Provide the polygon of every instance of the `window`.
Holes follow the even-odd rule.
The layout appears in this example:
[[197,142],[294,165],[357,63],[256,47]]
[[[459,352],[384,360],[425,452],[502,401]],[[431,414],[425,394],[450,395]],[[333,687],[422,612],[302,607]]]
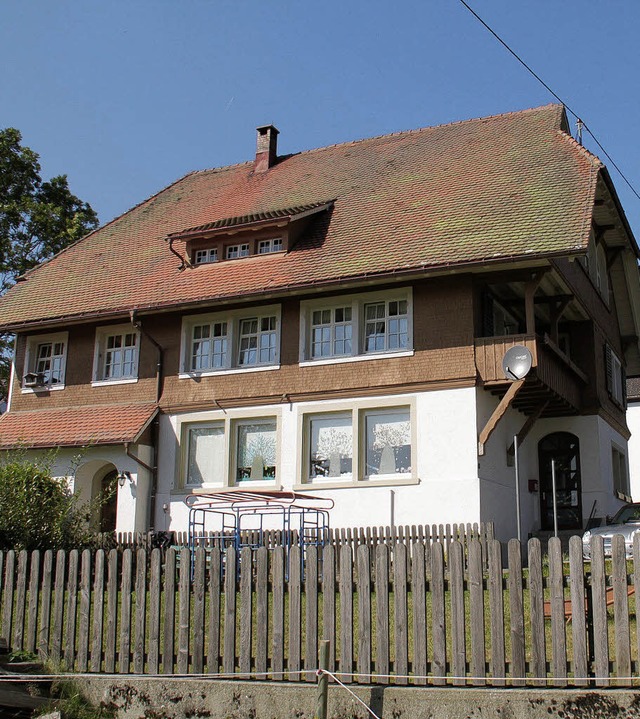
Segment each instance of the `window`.
[[277,238],[273,239],[263,240],[258,241],[257,252],[259,254],[264,254],[282,251],[283,247],[283,242],[282,238]]
[[276,420],[268,419],[259,421],[238,421],[236,427],[236,481],[240,482],[260,480],[276,480]]
[[353,448],[353,435],[352,418],[350,413],[342,414],[320,415],[309,417],[309,437],[310,447],[308,475],[311,480],[325,478],[351,478],[352,474]]
[[348,306],[313,311],[311,317],[311,357],[315,359],[325,357],[350,355],[352,351],[352,337],[353,333],[352,316],[352,308]]
[[235,311],[185,318],[183,322],[183,347],[181,373],[208,373],[247,370],[255,368],[276,368],[279,356],[279,306],[264,307],[263,312],[247,316],[247,311]]
[[250,252],[250,247],[248,243],[243,243],[245,244],[240,244],[227,246],[226,251],[226,259],[234,259],[249,256]]
[[187,490],[205,485],[215,485],[219,487],[235,486],[249,482],[264,482],[272,489],[277,479],[278,450],[277,445],[277,418],[272,416],[244,417],[231,412],[222,418],[209,421],[184,422],[181,426],[182,468],[179,486]]
[[369,411],[365,413],[366,460],[366,476],[406,473],[411,471],[411,436],[409,412],[405,409]]
[[620,360],[609,345],[605,345],[605,364],[607,389],[612,400],[622,408],[626,407],[626,382],[625,373]]
[[198,325],[193,326],[193,338],[191,348],[191,361],[190,366],[192,370],[199,371],[225,367],[227,363],[227,349],[228,345],[227,334],[227,322],[213,322],[208,324]]
[[193,264],[198,264],[213,263],[218,261],[218,251],[215,247],[213,248],[196,250],[194,254]]
[[96,347],[94,363],[94,382],[112,382],[136,380],[138,373],[139,339],[139,333],[129,325],[113,327],[99,328],[96,334]]
[[188,427],[186,435],[187,449],[187,456],[185,482],[188,486],[219,482],[224,481],[224,425],[220,423],[207,426],[200,425]]
[[630,490],[627,470],[626,457],[623,451],[612,445],[612,471],[614,492],[622,499],[630,502]]
[[408,328],[407,305],[406,300],[391,300],[391,301],[365,305],[365,352],[377,352],[391,350],[406,349],[408,341]]
[[59,389],[64,388],[66,363],[67,333],[31,337],[27,340],[27,344],[24,369],[23,385],[24,389]]
[[597,241],[595,235],[592,230],[587,253],[584,257],[584,266],[592,281],[596,287],[604,301],[609,305],[609,280],[607,260],[606,246],[603,241]]
[[276,316],[271,316],[258,318],[244,319],[240,321],[240,328],[239,332],[240,338],[238,361],[239,366],[248,366],[262,364],[271,364],[275,361],[276,349]]
[[335,360],[340,361],[351,358],[365,358],[384,353],[412,352],[412,312],[411,289],[405,288],[399,290],[342,297],[331,300],[301,302],[301,361]]
[[303,423],[305,435],[304,442],[304,480],[313,483],[348,481],[347,482],[408,479],[412,478],[412,424],[410,407],[384,407],[380,408],[353,409],[345,411],[306,415]]
[[599,242],[596,252],[596,286],[607,304],[609,301],[609,283],[606,252],[603,244]]

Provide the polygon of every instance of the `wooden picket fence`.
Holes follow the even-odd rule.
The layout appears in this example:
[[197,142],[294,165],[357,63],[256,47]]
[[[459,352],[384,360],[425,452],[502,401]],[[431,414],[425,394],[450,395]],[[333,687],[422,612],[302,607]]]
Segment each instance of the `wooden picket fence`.
[[[402,544],[409,546],[419,543],[429,548],[433,542],[442,542],[446,550],[452,541],[457,541],[461,543],[465,557],[468,553],[468,545],[471,540],[478,540],[482,548],[483,563],[486,568],[487,556],[487,544],[495,537],[494,522],[485,523],[466,523],[364,527],[330,528],[323,532],[322,545],[333,546],[339,562],[340,550],[344,545],[350,547],[354,558],[358,547],[364,545],[369,547],[372,555],[379,544],[391,545]],[[114,548],[119,550],[144,548],[149,551],[160,544],[177,549],[190,546],[190,537],[187,531],[164,532],[113,532],[96,535],[95,546],[108,550]],[[298,531],[292,530],[290,542],[285,541],[282,530],[266,529],[258,540],[258,531],[242,531],[241,535],[243,543],[253,545],[261,544],[271,550],[278,546],[298,543]],[[220,533],[209,532],[197,538],[195,545],[210,548],[219,543]]]
[[118,550],[0,553],[1,635],[14,651],[31,651],[65,671],[150,674],[206,674],[226,677],[315,682],[319,639],[331,639],[329,669],[345,682],[405,685],[545,686],[638,685],[640,638],[636,622],[636,597],[640,591],[640,538],[636,538],[633,560],[627,561],[622,537],[614,538],[611,559],[605,558],[602,538],[592,538],[592,562],[584,563],[580,538],[572,537],[568,557],[563,557],[560,541],[552,538],[543,557],[539,540],[530,539],[523,566],[523,547],[514,539],[505,548],[496,540],[487,540],[485,568],[481,540],[434,542],[360,544],[354,553],[350,545],[308,548],[303,577],[297,547],[291,548],[287,573],[284,547],[244,549],[238,559],[232,547],[222,556],[218,548],[197,548],[193,564],[189,549]]

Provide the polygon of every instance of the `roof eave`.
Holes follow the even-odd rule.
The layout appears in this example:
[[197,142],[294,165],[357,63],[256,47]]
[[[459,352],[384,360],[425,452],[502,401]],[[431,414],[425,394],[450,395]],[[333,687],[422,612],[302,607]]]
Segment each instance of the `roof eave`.
[[252,292],[245,292],[222,296],[209,296],[185,302],[174,302],[158,303],[153,305],[129,307],[103,312],[92,312],[66,316],[60,316],[46,320],[36,320],[0,325],[0,332],[25,332],[35,329],[47,329],[64,325],[75,325],[93,321],[114,321],[129,317],[132,309],[139,315],[146,315],[164,312],[194,310],[213,303],[228,304],[257,299],[271,299],[338,289],[363,286],[368,284],[401,281],[454,274],[461,272],[480,272],[503,266],[518,268],[523,266],[538,267],[555,258],[582,256],[586,252],[583,248],[575,247],[564,251],[495,257],[456,263],[452,262],[428,266],[424,263],[413,267],[336,277],[320,281],[286,285],[268,290],[259,290]]

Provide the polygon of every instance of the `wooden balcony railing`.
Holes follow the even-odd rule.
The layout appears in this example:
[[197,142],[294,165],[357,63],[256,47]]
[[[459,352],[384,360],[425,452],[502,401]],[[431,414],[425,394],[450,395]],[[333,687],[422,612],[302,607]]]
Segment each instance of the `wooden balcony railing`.
[[495,337],[475,338],[475,360],[480,382],[489,389],[499,390],[503,387],[507,387],[511,382],[505,378],[502,366],[503,356],[512,347],[518,345],[527,347],[532,355],[532,369],[527,379],[528,391],[520,394],[514,405],[526,409],[526,404],[535,404],[547,399],[552,407],[558,410],[559,404],[570,405],[567,409],[579,411],[582,405],[583,390],[588,380],[587,376],[547,337],[525,334]]

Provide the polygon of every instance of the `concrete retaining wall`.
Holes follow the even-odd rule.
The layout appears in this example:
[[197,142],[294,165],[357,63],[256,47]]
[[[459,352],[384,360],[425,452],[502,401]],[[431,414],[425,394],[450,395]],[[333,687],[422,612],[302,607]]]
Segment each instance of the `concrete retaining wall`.
[[[194,719],[199,716],[211,719],[313,719],[316,690],[315,685],[209,680],[170,679],[104,678],[82,679],[82,686],[91,702],[118,707],[118,719]],[[354,692],[382,719],[544,719],[558,717],[562,719],[588,719],[616,717],[627,719],[640,718],[640,693],[622,689],[591,689],[584,691],[553,689],[507,689],[443,688],[353,687]],[[332,685],[329,690],[328,719],[371,719],[371,715],[343,688]]]

